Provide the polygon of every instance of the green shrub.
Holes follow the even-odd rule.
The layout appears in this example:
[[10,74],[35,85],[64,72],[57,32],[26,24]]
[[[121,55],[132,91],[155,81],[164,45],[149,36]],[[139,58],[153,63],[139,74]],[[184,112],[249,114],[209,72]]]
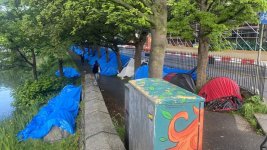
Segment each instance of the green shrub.
[[258,128],[257,125],[257,121],[254,115],[256,113],[262,113],[266,114],[267,112],[267,105],[264,104],[259,96],[253,96],[249,98],[245,100],[245,101],[242,107],[239,111],[242,116],[244,116],[244,117],[253,127],[257,129]]
[[25,84],[22,85],[15,89],[14,96],[15,100],[13,104],[16,108],[27,107],[29,107],[33,105],[37,105],[37,104],[41,105],[47,102],[48,98],[49,98],[57,93],[62,87],[62,83],[61,79],[58,79],[54,77],[50,77],[45,76],[41,77],[38,80],[34,81],[26,81]]

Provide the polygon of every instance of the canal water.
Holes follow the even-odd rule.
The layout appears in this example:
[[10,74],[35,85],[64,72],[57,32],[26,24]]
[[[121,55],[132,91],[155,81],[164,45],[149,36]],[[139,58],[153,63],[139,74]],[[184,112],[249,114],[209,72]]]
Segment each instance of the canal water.
[[0,120],[2,120],[7,117],[11,116],[12,113],[14,109],[11,104],[13,101],[12,93],[12,89],[10,88],[5,87],[1,86],[3,87],[0,86]]
[[11,116],[13,111],[16,109],[11,105],[14,99],[12,96],[13,89],[14,89],[23,83],[31,74],[26,70],[26,71],[22,69],[10,69],[12,70],[1,71],[0,69],[0,121],[3,120],[3,119]]

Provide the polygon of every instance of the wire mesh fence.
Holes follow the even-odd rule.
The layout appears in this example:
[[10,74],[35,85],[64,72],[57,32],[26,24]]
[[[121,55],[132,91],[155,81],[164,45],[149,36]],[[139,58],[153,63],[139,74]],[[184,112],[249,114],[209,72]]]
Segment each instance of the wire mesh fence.
[[[209,60],[207,66],[207,74],[209,78],[220,77],[222,76],[230,78],[238,83],[239,86],[244,89],[249,91],[254,94],[257,94],[263,97],[265,84],[267,76],[266,64],[262,63],[258,64],[255,60],[251,59],[234,58],[230,56],[210,55]],[[165,55],[164,65],[173,68],[177,68],[181,69],[190,70],[197,66],[197,59],[198,55],[195,53],[173,52],[169,52],[167,51]],[[121,49],[121,53],[130,57],[134,57],[134,49]],[[148,59],[150,54],[143,53],[142,56],[143,59]]]

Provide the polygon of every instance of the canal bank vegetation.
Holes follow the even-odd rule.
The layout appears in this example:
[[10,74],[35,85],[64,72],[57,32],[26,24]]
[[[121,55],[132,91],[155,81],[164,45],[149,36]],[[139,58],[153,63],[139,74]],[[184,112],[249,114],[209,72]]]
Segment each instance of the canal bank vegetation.
[[[79,141],[81,133],[81,111],[76,120],[76,131],[74,135],[71,135],[64,140],[53,143],[53,144],[45,142],[41,140],[36,140],[18,141],[16,136],[20,130],[22,130],[32,118],[38,111],[40,107],[47,103],[48,100],[57,94],[67,84],[79,84],[81,83],[80,79],[72,80],[74,79],[58,78],[54,75],[57,68],[57,62],[49,61],[50,68],[45,64],[40,64],[40,70],[44,72],[44,74],[39,76],[38,80],[32,80],[30,76],[24,83],[17,87],[14,91],[14,97],[15,99],[13,104],[16,109],[13,113],[11,117],[7,118],[0,122],[0,149],[17,149],[34,150],[39,149],[37,150],[56,149],[54,150],[63,149],[68,149],[79,150]],[[74,63],[67,54],[63,59],[66,63],[65,64],[69,66],[76,67]],[[39,63],[46,63],[45,61]]]

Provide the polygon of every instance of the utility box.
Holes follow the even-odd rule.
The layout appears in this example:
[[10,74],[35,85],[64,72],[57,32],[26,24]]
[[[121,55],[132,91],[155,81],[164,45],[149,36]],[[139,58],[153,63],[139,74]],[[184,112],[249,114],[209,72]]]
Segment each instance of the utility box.
[[126,146],[131,150],[197,150],[202,150],[202,145],[204,106],[204,99],[201,97],[163,80],[151,78],[145,78],[147,79],[131,80],[127,86],[126,84],[125,97],[126,142]]

